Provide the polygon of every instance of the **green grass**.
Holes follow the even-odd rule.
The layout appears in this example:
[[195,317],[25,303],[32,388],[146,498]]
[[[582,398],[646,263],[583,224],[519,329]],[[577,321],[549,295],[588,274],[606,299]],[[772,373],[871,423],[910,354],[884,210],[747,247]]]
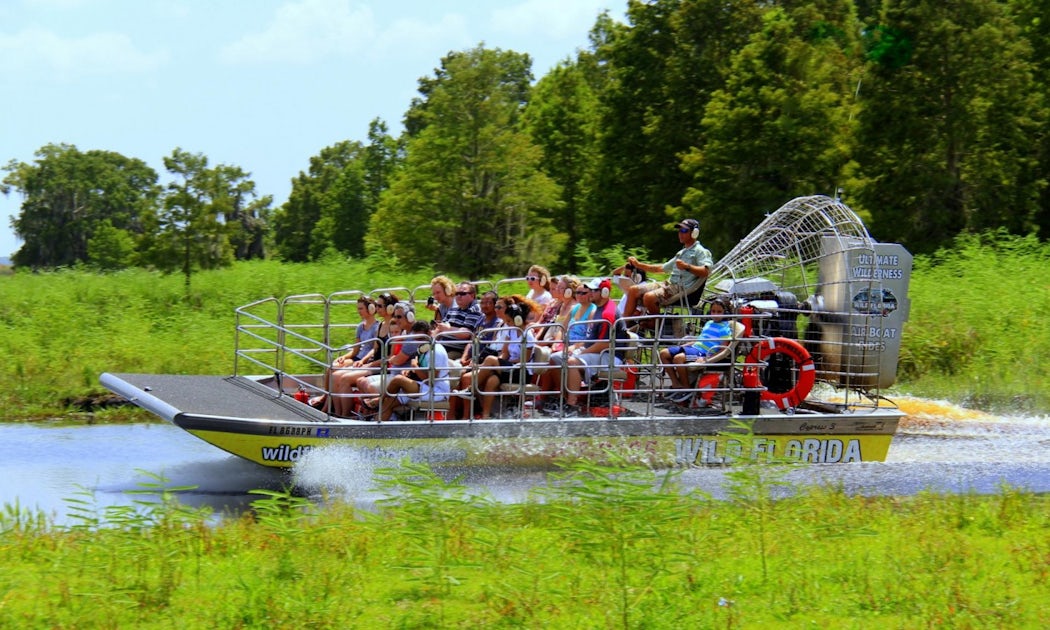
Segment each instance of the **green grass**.
[[229,269],[196,273],[188,295],[181,276],[138,270],[103,275],[78,270],[0,275],[0,355],[8,358],[0,364],[0,406],[4,411],[3,421],[51,417],[67,412],[66,399],[102,391],[97,378],[104,371],[191,374],[227,374],[233,372],[234,308],[268,296],[332,292],[363,287],[396,286],[415,287],[430,281],[430,273],[405,274],[370,269],[363,263],[280,264],[271,260],[241,263]]
[[[388,286],[415,287],[429,283],[432,272],[405,273],[388,265],[379,269],[365,262],[330,262],[302,265],[257,261],[196,274],[188,296],[181,276],[136,270],[104,275],[78,270],[0,275],[0,379],[0,406],[7,421],[66,415],[68,398],[101,392],[97,375],[105,371],[218,374],[232,373],[234,308],[264,297]],[[903,335],[897,391],[946,399],[991,411],[1050,412],[1050,391],[1043,384],[1050,381],[1050,334],[1046,329],[1046,313],[1050,313],[1050,284],[1044,271],[1050,267],[1050,246],[1032,239],[990,234],[960,239],[953,251],[917,259],[911,285],[911,314]],[[112,420],[145,418],[136,412],[124,411],[101,417]]]
[[[579,464],[555,476],[528,501],[507,506],[470,493],[456,481],[443,481],[424,467],[406,464],[376,473],[386,497],[373,512],[359,512],[341,503],[318,508],[304,499],[278,492],[262,492],[253,514],[208,526],[208,514],[178,507],[169,494],[162,501],[92,513],[89,495],[81,498],[80,523],[61,528],[10,508],[0,518],[0,627],[360,628],[660,628],[873,627],[1040,628],[1049,624],[1050,507],[1047,497],[1006,490],[995,496],[850,497],[834,489],[798,489],[789,499],[769,500],[770,483],[749,471],[736,479],[730,501],[717,501],[680,489],[675,473]],[[776,478],[777,467],[766,465],[760,469]]]
[[999,233],[959,238],[953,251],[916,259],[910,290],[912,302],[910,322],[905,326],[898,376],[901,389],[920,395],[950,399],[968,406],[994,411],[1045,413],[1050,410],[1050,359],[1050,331],[1047,327],[1047,315],[1050,311],[1050,281],[1045,270],[1050,269],[1050,245],[1031,237],[1022,238]]

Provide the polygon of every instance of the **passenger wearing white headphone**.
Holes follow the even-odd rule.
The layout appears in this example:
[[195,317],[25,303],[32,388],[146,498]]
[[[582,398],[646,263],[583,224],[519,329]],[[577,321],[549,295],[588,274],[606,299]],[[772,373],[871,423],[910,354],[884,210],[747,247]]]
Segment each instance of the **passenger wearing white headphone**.
[[[565,380],[564,405],[552,400],[547,402],[540,410],[544,415],[559,415],[563,417],[575,417],[580,415],[581,410],[579,405],[583,383],[589,383],[595,378],[599,365],[622,365],[625,341],[629,336],[622,320],[616,302],[610,299],[611,281],[607,278],[594,278],[582,286],[591,294],[591,299],[596,308],[595,318],[588,329],[587,338],[584,342],[570,346],[565,350],[553,353],[550,358],[549,363],[567,371]],[[544,391],[555,391],[560,389],[561,378],[560,371],[548,370],[541,375],[540,389]],[[618,341],[615,353],[610,355],[610,350],[614,339]]]

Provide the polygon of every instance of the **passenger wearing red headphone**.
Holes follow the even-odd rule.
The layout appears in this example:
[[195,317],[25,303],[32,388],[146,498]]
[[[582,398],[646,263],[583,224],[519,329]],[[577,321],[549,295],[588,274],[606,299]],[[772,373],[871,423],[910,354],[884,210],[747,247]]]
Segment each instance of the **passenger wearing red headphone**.
[[[625,344],[619,343],[614,357],[610,357],[611,339],[626,340],[629,335],[619,313],[616,302],[610,299],[611,281],[607,278],[597,278],[583,285],[591,294],[592,303],[596,306],[597,320],[590,325],[586,341],[582,344],[570,346],[564,351],[552,354],[549,363],[567,369],[564,407],[553,401],[548,402],[540,411],[546,414],[572,418],[580,415],[579,401],[583,383],[594,379],[598,366],[622,363]],[[561,374],[554,370],[549,370],[541,376],[540,390],[555,391]]]
[[[684,219],[675,225],[682,248],[677,254],[662,265],[639,262],[635,256],[629,256],[626,263],[649,274],[658,273],[671,274],[667,281],[659,282],[648,282],[631,286],[627,292],[627,298],[624,309],[624,316],[631,316],[647,313],[651,315],[657,314],[661,306],[675,302],[684,295],[690,295],[704,284],[713,264],[711,252],[698,243],[699,223],[696,219]],[[644,307],[644,313],[636,313],[639,299]]]

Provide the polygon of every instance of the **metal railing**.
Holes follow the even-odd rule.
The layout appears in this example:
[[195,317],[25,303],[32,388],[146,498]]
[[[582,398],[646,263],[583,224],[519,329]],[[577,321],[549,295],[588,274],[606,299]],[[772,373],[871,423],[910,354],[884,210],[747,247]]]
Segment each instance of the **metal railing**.
[[[369,292],[347,291],[327,295],[307,294],[259,300],[235,309],[236,327],[234,369],[235,375],[274,375],[283,394],[302,387],[312,395],[328,397],[323,411],[331,412],[337,399],[355,401],[352,407],[360,409],[364,400],[376,397],[388,386],[392,374],[401,372],[388,364],[395,346],[407,340],[441,342],[423,335],[345,344],[336,342],[356,326],[356,320],[336,313],[361,296],[400,291],[396,288]],[[474,380],[467,391],[452,392],[470,409],[485,396],[511,401],[520,410],[539,400],[556,400],[564,404],[566,397],[607,397],[610,404],[603,408],[610,418],[623,414],[659,415],[658,406],[674,392],[664,374],[677,365],[660,360],[661,348],[695,342],[694,335],[711,316],[690,312],[657,315],[666,330],[685,332],[674,337],[667,334],[616,336],[617,326],[609,326],[609,348],[598,365],[590,366],[597,379],[582,378],[580,388],[570,387],[569,370],[581,366],[561,364],[556,344],[538,344],[530,341],[537,332],[557,329],[565,338],[565,325],[558,323],[525,326],[517,342],[522,360],[512,365],[486,365],[489,374],[517,371],[515,380],[491,392]],[[732,339],[727,357],[703,366],[703,370],[723,373],[720,383],[705,390],[714,393],[727,409],[749,392],[763,393],[766,386],[744,383],[743,373],[768,369],[766,362],[749,359],[755,344],[763,338],[753,333]],[[452,364],[445,375],[432,362],[426,366],[427,393],[402,395],[412,402],[413,410],[433,419],[442,419],[450,404],[444,390],[456,390],[463,369],[477,370],[477,361],[467,369]],[[367,369],[369,376],[378,376],[379,391],[342,391],[332,387],[336,375],[349,369],[366,370],[361,367],[334,367],[334,358],[364,343],[377,343],[378,365]],[[815,379],[835,385],[841,399],[834,403],[852,409],[878,406],[879,392],[848,387],[850,377],[868,381],[871,374],[845,362],[817,366]],[[852,337],[844,336],[844,340],[799,341],[813,353],[836,352],[848,359],[858,351]],[[759,329],[770,313],[724,314],[729,321],[749,321],[751,330]],[[477,359],[486,344],[481,335],[497,329],[485,329],[470,337],[471,355]],[[620,318],[625,328],[637,329],[653,315]],[[537,345],[545,345],[554,355],[548,359],[533,351]],[[605,320],[595,319],[578,322],[584,325],[603,325]],[[538,378],[537,373],[556,371],[557,377]],[[463,419],[471,422],[475,415],[468,411]],[[617,403],[632,402],[631,410]]]

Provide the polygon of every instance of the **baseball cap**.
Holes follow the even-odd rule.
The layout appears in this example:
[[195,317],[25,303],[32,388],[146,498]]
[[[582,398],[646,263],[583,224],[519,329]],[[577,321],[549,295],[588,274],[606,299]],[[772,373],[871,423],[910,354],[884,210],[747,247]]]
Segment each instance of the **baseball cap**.
[[675,228],[679,230],[684,229],[699,229],[700,225],[698,221],[690,218],[681,220],[680,222],[676,224]]
[[607,278],[594,278],[583,285],[593,291],[598,291],[603,288],[611,289],[611,281]]

